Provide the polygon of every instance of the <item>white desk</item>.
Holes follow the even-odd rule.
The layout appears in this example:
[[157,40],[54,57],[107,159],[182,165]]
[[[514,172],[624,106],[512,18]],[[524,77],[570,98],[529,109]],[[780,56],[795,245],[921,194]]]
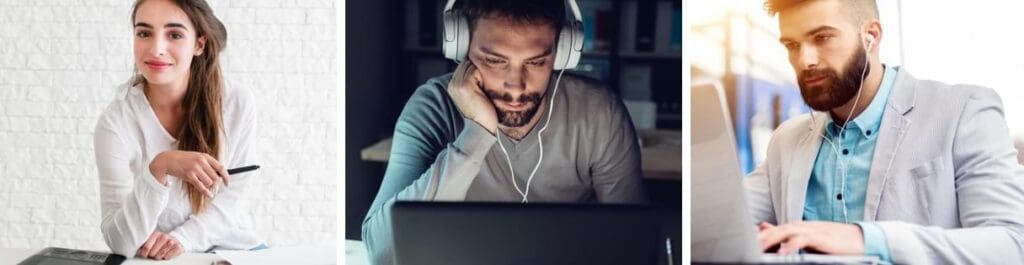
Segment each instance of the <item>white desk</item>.
[[[238,262],[234,265],[261,264],[310,264],[321,265],[337,263],[336,244],[332,243],[326,244],[305,246],[275,247],[263,250],[251,251],[223,251],[219,254],[207,253],[185,253],[173,259],[162,261],[146,259],[132,258],[125,261],[123,265],[209,265],[216,261],[228,260]],[[17,264],[43,249],[0,249],[0,264]]]
[[[123,265],[204,265],[209,265],[215,261],[222,260],[218,255],[207,253],[185,253],[171,260],[161,261],[145,259],[140,259],[134,258],[126,260]],[[0,264],[16,264],[39,252],[43,249],[0,249]]]
[[355,240],[351,240],[345,239],[345,265],[369,265],[368,255],[363,242]]

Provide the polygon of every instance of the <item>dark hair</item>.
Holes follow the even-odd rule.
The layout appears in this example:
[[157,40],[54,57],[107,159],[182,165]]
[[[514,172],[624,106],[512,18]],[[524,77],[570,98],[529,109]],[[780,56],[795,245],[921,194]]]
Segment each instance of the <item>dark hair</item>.
[[[857,23],[861,23],[869,19],[879,19],[879,14],[877,4],[875,0],[836,0],[842,2],[845,7],[848,8],[848,13]],[[770,15],[774,16],[786,9],[811,1],[820,1],[818,0],[766,0],[764,4],[764,8]]]
[[[193,151],[205,153],[219,160],[220,156],[221,134],[223,126],[222,115],[222,101],[224,89],[223,79],[219,62],[219,55],[226,45],[227,31],[223,24],[214,14],[212,9],[205,0],[173,0],[174,4],[183,10],[195,27],[197,39],[204,36],[206,40],[202,54],[194,57],[190,66],[190,76],[186,93],[182,103],[185,112],[182,125],[176,135],[178,140],[177,149],[185,151]],[[192,211],[195,215],[206,208],[209,202],[203,193],[187,181],[187,195],[191,201]],[[132,11],[132,24],[139,8],[146,0],[137,0]],[[141,74],[137,74],[132,85],[144,84],[146,80]]]
[[457,2],[461,5],[460,9],[465,13],[471,33],[475,28],[476,20],[480,18],[500,18],[507,19],[514,22],[530,24],[542,24],[550,26],[558,35],[565,17],[565,4],[564,0],[466,0]]

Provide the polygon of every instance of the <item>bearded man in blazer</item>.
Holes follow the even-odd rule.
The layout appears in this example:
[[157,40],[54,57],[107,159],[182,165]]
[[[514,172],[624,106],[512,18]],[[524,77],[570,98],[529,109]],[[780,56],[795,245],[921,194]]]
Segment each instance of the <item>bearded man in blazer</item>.
[[916,78],[900,67],[881,63],[877,53],[883,34],[875,2],[871,0],[769,0],[766,6],[771,14],[779,16],[780,41],[786,48],[804,100],[815,112],[788,120],[776,130],[769,145],[767,159],[744,181],[752,214],[760,230],[758,238],[763,249],[779,246],[779,252],[789,253],[801,250],[832,254],[878,256],[883,262],[902,264],[1022,264],[1024,260],[1024,170],[1018,163],[1003,114],[1002,99],[990,88],[966,85],[952,85]]

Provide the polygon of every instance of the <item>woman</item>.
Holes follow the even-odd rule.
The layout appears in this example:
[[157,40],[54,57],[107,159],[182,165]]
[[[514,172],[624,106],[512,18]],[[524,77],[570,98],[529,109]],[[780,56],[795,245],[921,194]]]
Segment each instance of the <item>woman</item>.
[[135,76],[98,120],[95,132],[95,151],[100,180],[102,219],[101,228],[106,242],[114,253],[153,259],[170,259],[184,252],[202,252],[216,248],[233,249],[250,249],[264,247],[254,235],[243,203],[247,184],[255,175],[251,172],[228,176],[226,169],[253,164],[251,152],[255,119],[255,113],[251,106],[251,95],[245,91],[229,89],[223,83],[218,55],[226,45],[226,30],[204,0],[138,0],[133,9]]

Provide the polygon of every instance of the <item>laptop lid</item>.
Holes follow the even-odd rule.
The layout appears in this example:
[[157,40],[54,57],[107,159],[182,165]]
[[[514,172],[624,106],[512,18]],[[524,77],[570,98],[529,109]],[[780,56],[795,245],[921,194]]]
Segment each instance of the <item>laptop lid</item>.
[[691,149],[692,164],[691,199],[692,210],[691,215],[691,256],[693,261],[730,262],[757,261],[761,253],[756,241],[756,227],[750,214],[745,197],[745,190],[741,183],[743,176],[740,168],[731,117],[729,113],[724,92],[719,84],[699,84],[691,87],[692,112]]
[[[658,210],[650,206],[594,204],[579,204],[444,202],[420,202],[400,201],[393,204],[392,211],[396,264],[445,264],[449,265],[474,264],[656,264],[666,256],[663,222]],[[675,209],[675,214],[680,215],[680,209]],[[676,232],[682,223],[676,223]],[[673,242],[679,244],[678,237]]]

